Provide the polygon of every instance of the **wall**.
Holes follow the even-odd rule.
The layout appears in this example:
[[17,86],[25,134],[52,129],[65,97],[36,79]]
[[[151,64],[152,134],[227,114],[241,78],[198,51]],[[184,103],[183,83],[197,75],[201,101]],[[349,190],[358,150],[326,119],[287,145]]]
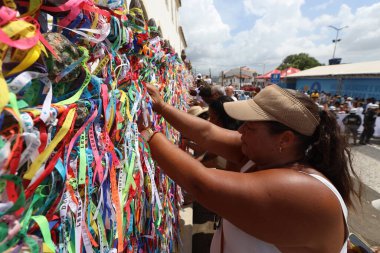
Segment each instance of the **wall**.
[[[180,241],[178,230],[180,223],[179,211],[182,198],[180,188],[153,162],[146,142],[137,129],[138,116],[149,112],[147,104],[150,99],[144,89],[146,83],[154,83],[160,79],[160,88],[165,89],[164,99],[180,110],[186,110],[186,87],[190,82],[184,65],[177,55],[154,48],[157,43],[145,44],[150,38],[146,32],[136,28],[137,23],[121,21],[126,19],[127,12],[116,12],[119,2],[108,4],[109,9],[100,9],[91,1],[86,1],[86,5],[74,7],[66,11],[62,4],[53,11],[58,23],[65,22],[75,30],[91,25],[96,29],[115,28],[112,33],[99,36],[91,36],[91,44],[66,30],[39,34],[39,24],[30,16],[20,17],[12,10],[3,6],[0,12],[0,19],[10,28],[21,23],[30,30],[18,37],[23,40],[27,35],[37,39],[28,41],[28,48],[16,59],[4,57],[0,81],[0,218],[0,252],[24,252],[23,248],[30,248],[30,252],[176,252]],[[171,143],[178,143],[179,134],[156,115],[154,126],[161,130]],[[18,52],[17,43],[9,45],[0,40],[0,48],[5,48],[6,55]],[[41,12],[50,7],[45,0],[34,11]],[[114,24],[121,24],[129,36],[121,38],[121,27]],[[28,65],[20,63],[23,57],[28,57]],[[29,68],[34,72],[25,77]],[[73,15],[76,19],[72,21],[67,18]],[[9,216],[11,220],[4,219],[5,214]],[[36,47],[45,52],[40,54]],[[19,64],[16,69],[13,63]]]
[[344,86],[345,94],[352,97],[374,97],[378,100],[380,100],[380,79],[347,79],[349,80],[344,80]]
[[304,90],[304,86],[311,90],[313,83],[319,82],[321,90],[330,93],[334,94],[347,95],[347,96],[363,98],[374,97],[378,100],[380,100],[380,78],[354,78],[342,79],[340,85],[338,79],[315,79],[298,79],[296,83],[296,89],[300,90]]
[[306,91],[311,89],[313,84],[313,83],[318,82],[321,84],[321,90],[327,92],[329,92],[335,94],[337,91],[338,81],[335,79],[298,79],[296,82],[296,89],[299,90],[304,90]]
[[180,0],[141,0],[144,5],[149,19],[150,18],[154,18],[156,22],[157,26],[161,27],[163,38],[169,40],[171,45],[173,46],[176,52],[180,54],[182,50],[186,48],[185,44],[181,37],[179,29],[180,23],[179,16]]

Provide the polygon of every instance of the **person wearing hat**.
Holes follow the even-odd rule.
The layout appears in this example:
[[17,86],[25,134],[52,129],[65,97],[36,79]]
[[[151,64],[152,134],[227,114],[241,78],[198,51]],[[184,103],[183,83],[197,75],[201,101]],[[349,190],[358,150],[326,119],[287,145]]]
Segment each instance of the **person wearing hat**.
[[194,83],[196,88],[198,89],[203,86],[207,85],[207,82],[204,81],[201,74],[198,74],[195,79]]
[[348,142],[350,135],[352,135],[354,144],[355,145],[357,144],[357,140],[358,130],[361,124],[362,124],[362,120],[360,116],[358,115],[357,114],[357,110],[356,108],[352,108],[349,114],[343,118],[343,121],[342,121],[345,127],[345,134]]
[[209,116],[208,112],[208,108],[207,107],[195,106],[191,106],[187,112],[192,115],[198,117],[199,117],[203,119],[208,120]]
[[377,117],[377,111],[380,105],[372,103],[367,105],[367,109],[364,115],[363,130],[361,134],[359,143],[363,145],[364,145],[368,144],[374,133],[375,129],[375,125]]
[[229,171],[219,170],[210,170],[167,140],[164,134],[140,127],[142,137],[148,142],[153,158],[166,174],[194,196],[196,200],[210,210],[223,217],[221,224],[214,236],[210,252],[251,252],[268,253],[291,252],[322,252],[326,253],[347,252],[347,238],[349,233],[347,225],[347,207],[352,204],[351,194],[358,194],[354,189],[352,176],[357,177],[352,167],[351,155],[344,138],[340,134],[339,127],[334,115],[325,110],[319,111],[318,107],[311,99],[296,91],[283,89],[276,85],[266,87],[252,99],[223,104],[227,113],[230,117],[246,122],[236,131],[226,130],[201,119],[189,115],[165,103],[155,87],[146,85],[153,101],[153,109],[164,117],[173,127],[211,152],[215,153],[240,166]]
[[313,101],[317,104],[320,104],[318,103],[319,99],[319,95],[318,91],[314,90],[316,91],[312,92],[310,97],[311,97]]
[[335,114],[335,118],[338,119],[339,118],[337,114],[337,108],[334,106],[332,105],[328,107],[328,109],[334,116]]
[[347,104],[348,109],[351,110],[353,107],[353,98],[351,97],[347,97],[346,101],[345,101]]

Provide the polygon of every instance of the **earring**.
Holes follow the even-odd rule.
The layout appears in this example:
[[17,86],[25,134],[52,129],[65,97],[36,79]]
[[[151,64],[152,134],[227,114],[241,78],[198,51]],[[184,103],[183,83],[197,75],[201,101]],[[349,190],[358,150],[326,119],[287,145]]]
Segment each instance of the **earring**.
[[281,145],[279,148],[279,152],[282,153],[283,149]]

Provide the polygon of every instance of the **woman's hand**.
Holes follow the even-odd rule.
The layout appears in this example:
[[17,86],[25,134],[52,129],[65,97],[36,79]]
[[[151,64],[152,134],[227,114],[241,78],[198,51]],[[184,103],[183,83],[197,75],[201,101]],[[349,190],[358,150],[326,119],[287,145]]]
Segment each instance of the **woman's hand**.
[[161,114],[163,109],[166,105],[166,104],[161,97],[161,96],[157,88],[152,85],[148,84],[146,85],[147,89],[147,90],[151,97],[152,98],[153,106],[154,111],[155,111],[160,114]]
[[146,109],[143,109],[138,118],[137,123],[139,132],[143,132],[141,131],[148,129],[152,127],[152,123],[150,119],[149,111],[145,108]]

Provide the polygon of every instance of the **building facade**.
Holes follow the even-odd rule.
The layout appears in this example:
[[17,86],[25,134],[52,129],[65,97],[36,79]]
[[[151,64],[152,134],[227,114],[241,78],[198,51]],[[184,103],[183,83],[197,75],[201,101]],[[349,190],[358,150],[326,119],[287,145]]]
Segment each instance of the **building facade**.
[[321,66],[310,69],[288,76],[286,86],[289,88],[306,91],[313,90],[323,91],[335,95],[346,95],[351,97],[364,98],[374,97],[378,100],[380,100],[380,61],[375,61],[373,62],[367,62],[348,64]]
[[181,6],[181,0],[140,0],[142,5],[145,18],[147,20],[154,18],[158,27],[162,34],[163,38],[169,40],[171,45],[179,55],[183,49],[186,49],[187,45],[183,29],[180,25],[179,9]]
[[232,86],[236,89],[240,89],[244,86],[248,86],[252,85],[255,80],[255,78],[257,75],[257,71],[248,67],[238,67],[225,71],[223,71],[219,77],[218,83],[222,85],[223,86]]

